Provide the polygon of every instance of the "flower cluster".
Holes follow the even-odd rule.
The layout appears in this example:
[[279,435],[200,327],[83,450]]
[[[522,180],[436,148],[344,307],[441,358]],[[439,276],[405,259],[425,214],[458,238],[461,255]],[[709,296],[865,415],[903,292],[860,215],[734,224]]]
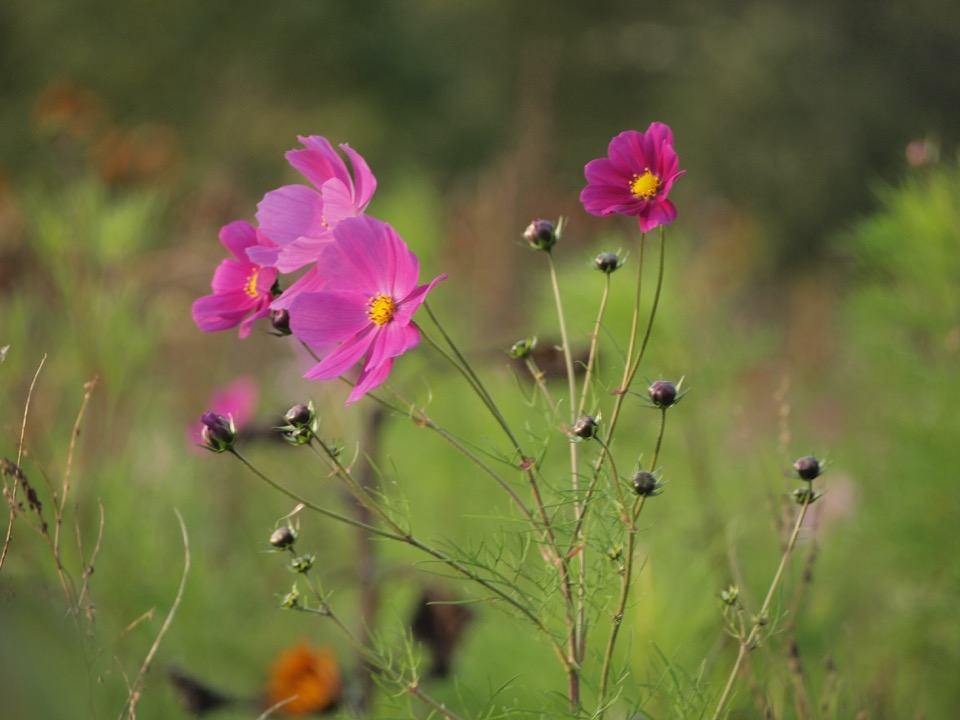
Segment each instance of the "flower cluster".
[[[193,306],[194,321],[201,330],[211,332],[239,326],[240,338],[248,337],[254,320],[282,312],[291,332],[322,360],[305,375],[311,379],[330,379],[342,375],[363,358],[363,368],[347,401],[348,405],[385,382],[395,358],[418,344],[420,335],[411,318],[435,284],[447,276],[442,274],[426,285],[418,285],[419,263],[402,238],[387,223],[364,214],[378,184],[364,159],[346,144],[340,146],[352,165],[352,174],[343,158],[324,137],[314,136],[299,138],[304,148],[287,152],[287,161],[313,185],[293,184],[268,192],[257,206],[256,227],[242,220],[223,227],[219,238],[234,257],[221,262],[212,281],[213,294],[198,299]],[[280,294],[278,275],[305,269],[302,275]]]

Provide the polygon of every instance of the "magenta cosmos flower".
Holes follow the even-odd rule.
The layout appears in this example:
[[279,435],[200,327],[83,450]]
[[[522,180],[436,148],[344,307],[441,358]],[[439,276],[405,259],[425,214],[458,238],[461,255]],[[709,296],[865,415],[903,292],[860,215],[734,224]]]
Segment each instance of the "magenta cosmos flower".
[[591,161],[584,167],[588,184],[579,197],[588,213],[600,216],[619,214],[637,216],[641,231],[646,232],[658,226],[672,222],[677,217],[677,210],[667,197],[674,181],[686,171],[678,170],[678,159],[673,147],[673,133],[667,125],[656,122],[651,124],[646,132],[625,131],[613,138],[608,146],[608,157]]
[[192,312],[196,325],[205,332],[213,332],[240,326],[239,332],[240,338],[246,338],[250,333],[254,321],[269,314],[272,299],[271,290],[277,276],[277,269],[260,266],[249,259],[246,251],[251,248],[260,247],[270,248],[273,244],[265,234],[246,221],[236,221],[223,227],[220,232],[219,239],[235,258],[222,261],[216,270],[212,282],[213,294],[199,298],[193,303]]
[[323,267],[326,283],[321,291],[300,293],[290,308],[291,328],[296,336],[312,348],[335,348],[305,375],[308,379],[333,379],[343,374],[364,357],[364,365],[346,404],[351,404],[383,383],[391,370],[394,358],[416,346],[419,341],[419,331],[411,319],[430,290],[447,275],[441,275],[428,284],[418,286],[419,262],[404,241],[388,224],[368,216],[361,216],[340,221],[333,231],[334,241],[322,248],[318,263]]
[[[332,231],[340,220],[362,214],[376,189],[376,180],[364,159],[346,144],[339,145],[352,164],[353,177],[340,156],[326,139],[320,136],[298,137],[306,149],[289,151],[285,155],[290,165],[300,172],[314,187],[299,184],[284,186],[266,194],[258,205],[257,223],[278,246],[274,249],[260,248],[249,253],[252,260],[266,266],[277,267],[282,273],[290,272],[316,261],[322,247],[332,240]],[[301,287],[301,291],[318,288]]]

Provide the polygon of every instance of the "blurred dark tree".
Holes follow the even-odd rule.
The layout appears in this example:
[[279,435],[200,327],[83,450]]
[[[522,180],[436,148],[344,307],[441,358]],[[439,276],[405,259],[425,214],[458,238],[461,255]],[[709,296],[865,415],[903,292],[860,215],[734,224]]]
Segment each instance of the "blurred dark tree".
[[603,153],[612,134],[660,119],[674,125],[683,164],[691,170],[676,197],[707,198],[750,215],[781,264],[822,257],[835,230],[871,206],[870,183],[899,173],[908,140],[931,135],[949,152],[957,143],[960,91],[952,70],[960,64],[960,19],[951,0],[811,2],[736,0],[708,6],[688,0],[645,8],[624,0],[452,3],[439,0],[381,0],[370,3],[341,3],[323,0],[265,3],[255,0],[84,0],[7,0],[0,12],[0,164],[16,175],[31,161],[30,107],[44,87],[67,78],[104,96],[118,122],[161,122],[178,129],[195,174],[222,162],[254,194],[286,172],[274,154],[292,146],[296,133],[321,133],[361,149],[383,174],[417,165],[443,188],[459,178],[470,178],[513,152],[512,161],[533,163],[556,190],[577,198],[584,162]]

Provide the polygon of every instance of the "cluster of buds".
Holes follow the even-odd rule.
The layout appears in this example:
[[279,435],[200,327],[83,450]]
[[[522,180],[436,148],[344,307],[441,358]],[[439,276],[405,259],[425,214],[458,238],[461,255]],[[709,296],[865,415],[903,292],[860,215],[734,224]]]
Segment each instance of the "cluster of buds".
[[311,400],[308,404],[298,404],[289,409],[284,416],[285,425],[275,428],[288,443],[295,445],[302,445],[310,442],[316,435],[319,428],[319,421]]
[[819,460],[812,456],[804,456],[795,461],[793,469],[797,476],[802,480],[806,482],[806,484],[795,489],[792,494],[793,499],[797,504],[804,505],[812,503],[822,496],[822,492],[815,492],[812,486],[812,481],[821,475],[823,468]]

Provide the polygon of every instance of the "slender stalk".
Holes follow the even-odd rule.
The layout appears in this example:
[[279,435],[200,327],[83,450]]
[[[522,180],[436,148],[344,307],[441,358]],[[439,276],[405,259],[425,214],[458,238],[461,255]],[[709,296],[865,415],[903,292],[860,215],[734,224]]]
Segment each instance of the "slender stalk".
[[741,632],[739,637],[740,643],[737,657],[713,716],[713,720],[719,719],[730,697],[733,687],[741,666],[749,651],[756,647],[762,628],[765,624],[773,597],[782,579],[787,565],[798,538],[810,501],[806,500],[802,504],[791,534],[777,570],[774,576],[759,612],[755,615],[749,632],[745,638]]
[[[578,566],[576,601],[574,599],[568,570],[563,572],[564,598],[567,604],[568,630],[568,639],[571,664],[569,675],[569,697],[571,710],[577,710],[580,705],[580,677],[578,669],[582,663],[581,651],[585,646],[584,636],[586,600],[585,596],[586,580],[586,546],[580,533],[573,537],[572,544],[580,550],[576,554]],[[547,251],[548,263],[556,308],[568,383],[571,427],[577,420],[576,382],[570,342],[565,319],[557,272],[552,253]],[[571,487],[574,500],[574,517],[580,516],[579,444],[572,441],[569,445],[571,474]]]
[[621,569],[621,584],[617,607],[612,619],[612,625],[610,634],[603,657],[599,694],[599,708],[596,715],[600,720],[604,717],[609,678],[614,651],[628,600],[633,571],[635,547],[635,541],[637,530],[637,521],[645,503],[645,497],[637,497],[629,515],[629,522],[627,530],[627,544],[624,557],[624,565]]
[[594,367],[596,359],[600,332],[609,296],[611,284],[611,273],[605,273],[605,284],[591,341],[578,410],[576,414],[579,416],[584,413]]
[[606,436],[604,449],[594,463],[592,477],[584,496],[584,500],[575,528],[575,534],[580,531],[585,518],[587,508],[594,492],[604,463],[609,456],[609,446],[612,440],[626,395],[638,369],[644,355],[658,306],[662,288],[665,265],[665,234],[661,225],[660,240],[660,252],[658,274],[652,307],[643,341],[638,352],[635,347],[638,334],[639,320],[640,295],[642,287],[642,268],[644,257],[644,245],[645,235],[641,235],[639,254],[639,265],[634,317],[628,348],[623,380],[616,396],[610,419],[606,423]]
[[[598,719],[602,720],[604,714],[610,670],[614,651],[618,637],[630,591],[630,587],[635,559],[635,538],[638,531],[637,522],[646,500],[646,495],[637,498],[629,515],[625,520],[627,524],[627,544],[621,576],[621,585],[617,608],[612,620],[612,628],[604,654],[600,685]],[[665,432],[666,408],[661,408],[661,420],[654,454],[650,467],[650,472],[654,472]],[[623,504],[623,495],[611,453],[609,459],[620,493],[621,504]]]

